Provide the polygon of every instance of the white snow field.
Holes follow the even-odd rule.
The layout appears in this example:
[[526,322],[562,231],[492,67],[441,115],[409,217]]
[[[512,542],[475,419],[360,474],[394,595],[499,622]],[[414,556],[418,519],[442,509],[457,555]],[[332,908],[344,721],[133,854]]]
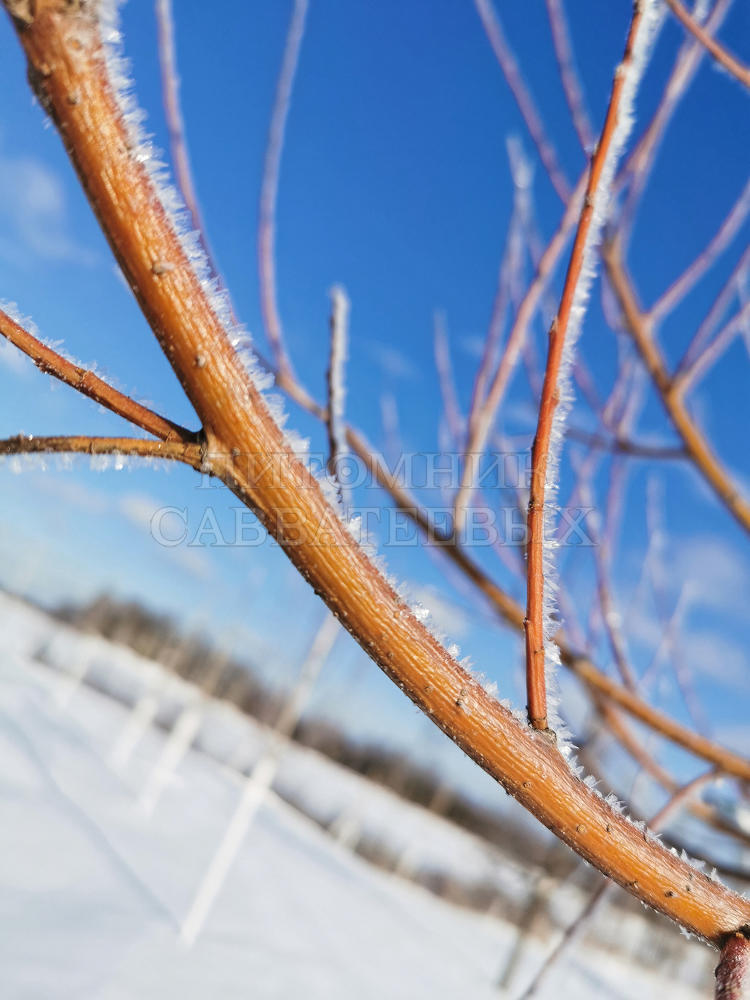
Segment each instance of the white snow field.
[[[244,779],[221,758],[242,764],[258,756],[262,729],[227,706],[201,703],[196,691],[121,647],[73,632],[17,600],[0,594],[0,923],[0,996],[5,1000],[202,1000],[209,998],[300,998],[304,1000],[491,998],[519,995],[555,941],[528,940],[510,994],[500,993],[495,984],[516,942],[517,930],[498,916],[483,916],[452,906],[400,878],[376,869],[346,849],[347,835],[336,839],[272,793],[265,794],[241,841],[241,848],[192,947],[187,947],[180,933],[197,889],[236,809]],[[422,843],[425,856],[471,878],[495,878],[509,895],[524,893],[524,871],[498,862],[478,839],[300,747],[285,749],[276,784],[305,799],[314,815],[334,811],[372,832],[411,844],[410,865],[424,862],[412,845]],[[710,951],[686,943],[680,979],[658,978],[601,948],[574,949],[539,997],[686,998],[709,995]],[[183,727],[181,740],[150,723],[167,715]],[[623,913],[620,931],[626,938],[645,926],[639,917]],[[563,904],[574,916],[586,898],[575,893]],[[197,730],[204,751],[187,748]],[[683,984],[691,979],[705,983],[702,993]],[[100,691],[105,683],[120,701]],[[49,667],[35,658],[42,648]]]

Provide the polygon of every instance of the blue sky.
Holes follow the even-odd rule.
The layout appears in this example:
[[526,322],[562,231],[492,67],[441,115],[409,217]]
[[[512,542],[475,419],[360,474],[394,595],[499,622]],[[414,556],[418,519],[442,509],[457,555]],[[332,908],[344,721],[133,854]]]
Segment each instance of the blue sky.
[[[311,0],[283,159],[278,217],[279,302],[292,358],[313,393],[322,397],[327,359],[327,291],[335,281],[344,284],[352,301],[348,416],[382,446],[382,399],[395,398],[405,451],[437,451],[440,396],[432,358],[432,312],[445,310],[461,403],[467,406],[480,342],[486,329],[513,198],[505,139],[517,134],[531,158],[532,147],[470,1],[434,2]],[[231,502],[220,490],[200,491],[192,471],[128,465],[122,472],[34,460],[19,474],[0,467],[4,513],[0,530],[0,578],[11,586],[31,587],[46,599],[84,598],[104,588],[144,598],[258,653],[274,677],[290,677],[322,609],[271,543],[258,548],[157,546],[148,527],[159,506],[189,507],[193,519],[209,500],[226,519]],[[19,47],[8,24],[2,20],[0,139],[0,296],[34,319],[42,334],[170,417],[195,426],[189,406],[115,267],[55,134],[31,100]],[[217,17],[196,0],[176,0],[177,43],[187,135],[208,234],[242,320],[262,343],[255,251],[258,197],[266,132],[290,8],[283,0],[234,1]],[[689,468],[632,463],[615,583],[627,606],[641,571],[648,534],[644,516],[647,483],[656,477],[663,490],[672,606],[682,581],[694,578],[686,655],[707,710],[733,739],[741,740],[744,715],[726,692],[740,688],[746,705],[748,625],[741,595],[749,588],[748,541]],[[629,262],[645,304],[649,304],[707,242],[745,184],[750,133],[746,94],[706,61],[673,121],[635,229]],[[520,646],[429,552],[390,549],[389,564],[431,606],[484,673],[521,706]],[[0,352],[0,433],[128,433],[122,422],[37,373],[7,349]],[[585,164],[562,95],[543,1],[497,5],[571,182]],[[750,416],[748,351],[739,340],[693,399],[695,412],[740,482],[749,485],[746,426]],[[628,0],[578,0],[570,6],[571,31],[593,123],[601,122],[632,5]],[[342,639],[321,704],[335,703],[342,714],[367,707],[366,727],[389,728],[393,719],[425,729],[365,662],[349,639]],[[132,60],[137,93],[158,146],[166,148],[151,2],[131,0],[122,10],[126,52]],[[664,351],[674,363],[748,240],[746,223],[723,258],[663,329]],[[580,345],[587,363],[605,392],[615,369],[616,341],[604,322],[596,291]],[[639,97],[637,130],[651,116],[684,33],[667,21]],[[515,381],[500,425],[526,449],[533,433],[533,417],[522,371]],[[537,164],[532,191],[539,230],[549,237],[560,215],[557,197]],[[640,438],[675,440],[650,389],[637,427]],[[750,11],[736,2],[721,35],[740,52],[749,50]],[[633,628],[632,655],[642,670],[659,636],[641,613]],[[583,607],[590,598],[590,557],[572,555],[571,593]],[[289,422],[324,447],[322,431],[292,407]],[[674,685],[664,679],[661,704],[686,718]],[[497,559],[480,555],[496,576],[522,596]],[[534,332],[541,352],[545,323],[538,319]]]

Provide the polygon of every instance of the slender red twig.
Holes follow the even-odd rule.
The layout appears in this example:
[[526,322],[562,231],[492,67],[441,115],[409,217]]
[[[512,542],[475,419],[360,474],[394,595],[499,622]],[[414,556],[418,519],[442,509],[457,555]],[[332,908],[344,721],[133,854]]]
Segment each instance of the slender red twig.
[[594,216],[594,206],[602,175],[619,120],[620,106],[627,69],[632,60],[635,40],[643,18],[642,8],[636,4],[632,17],[623,60],[615,75],[605,121],[586,187],[586,196],[580,216],[558,311],[550,329],[548,354],[536,433],[532,450],[532,465],[528,520],[527,570],[526,657],[528,712],[531,724],[536,728],[547,729],[547,710],[543,616],[544,612],[544,573],[543,558],[546,478],[553,421],[558,402],[558,381],[567,331],[576,291],[581,276],[589,234]]
[[197,441],[196,434],[161,416],[116,389],[89,370],[75,364],[44,344],[0,309],[0,334],[29,357],[39,370],[51,375],[135,425],[162,440],[187,443]]
[[745,86],[750,88],[750,69],[725,48],[701,26],[677,0],[665,0],[675,16],[692,35],[701,43],[721,66]]

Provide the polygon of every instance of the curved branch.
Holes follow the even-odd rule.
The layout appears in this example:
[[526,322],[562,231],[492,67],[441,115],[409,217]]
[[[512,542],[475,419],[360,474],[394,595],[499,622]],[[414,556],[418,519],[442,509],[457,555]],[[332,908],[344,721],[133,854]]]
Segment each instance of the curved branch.
[[[691,867],[617,813],[579,779],[549,740],[522,724],[455,661],[417,619],[353,539],[324,498],[320,485],[292,452],[235,351],[187,257],[141,161],[133,153],[129,133],[108,78],[91,4],[70,3],[65,0],[37,0],[32,18],[27,4],[4,0],[8,9],[25,15],[15,22],[40,96],[58,126],[93,207],[139,302],[205,427],[209,463],[213,471],[259,516],[293,563],[370,656],[435,723],[563,841],[636,896],[700,936],[715,943],[750,921],[750,903]],[[152,266],[154,256],[171,267],[155,276]],[[272,476],[267,474],[269,458],[277,458]]]
[[113,387],[89,370],[77,365],[61,356],[27,331],[4,311],[0,310],[0,334],[30,358],[37,368],[63,382],[133,424],[164,441],[191,443],[198,441],[198,435],[154,412]]
[[649,318],[641,309],[621,255],[619,244],[615,241],[605,249],[604,259],[613,289],[617,297],[625,321],[667,411],[688,452],[689,457],[722,502],[744,530],[750,532],[750,502],[743,497],[688,412],[678,380],[674,380],[669,374],[663,357],[655,340]]

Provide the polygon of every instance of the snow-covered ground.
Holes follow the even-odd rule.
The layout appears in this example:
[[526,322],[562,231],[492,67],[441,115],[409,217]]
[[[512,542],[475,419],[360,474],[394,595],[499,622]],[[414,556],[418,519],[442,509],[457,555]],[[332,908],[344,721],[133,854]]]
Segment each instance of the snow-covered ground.
[[[507,898],[526,898],[528,875],[481,841],[310,751],[292,745],[285,748],[274,787],[323,822],[335,817],[338,839],[272,793],[265,796],[195,944],[186,948],[179,933],[205,871],[234,814],[243,786],[237,767],[258,759],[268,735],[229,706],[199,700],[196,690],[122,648],[63,628],[36,610],[0,594],[0,633],[3,637],[0,694],[0,996],[13,1000],[130,1000],[207,998],[419,998],[498,997],[496,982],[517,940],[517,929],[496,916],[480,916],[441,901],[405,880],[371,867],[347,847],[360,832],[383,841],[403,858],[403,868],[442,867],[467,880],[492,880]],[[707,996],[711,955],[695,944],[685,949],[681,979],[702,978],[707,989],[700,994],[668,975],[661,980],[602,949],[577,949],[560,967],[542,997],[669,998]],[[521,990],[553,943],[529,938],[510,996]],[[557,905],[573,916],[585,899],[572,887],[559,894]],[[623,913],[617,932],[626,937],[645,933],[643,920]],[[178,722],[182,740],[151,723]],[[181,750],[193,739],[201,749]]]

